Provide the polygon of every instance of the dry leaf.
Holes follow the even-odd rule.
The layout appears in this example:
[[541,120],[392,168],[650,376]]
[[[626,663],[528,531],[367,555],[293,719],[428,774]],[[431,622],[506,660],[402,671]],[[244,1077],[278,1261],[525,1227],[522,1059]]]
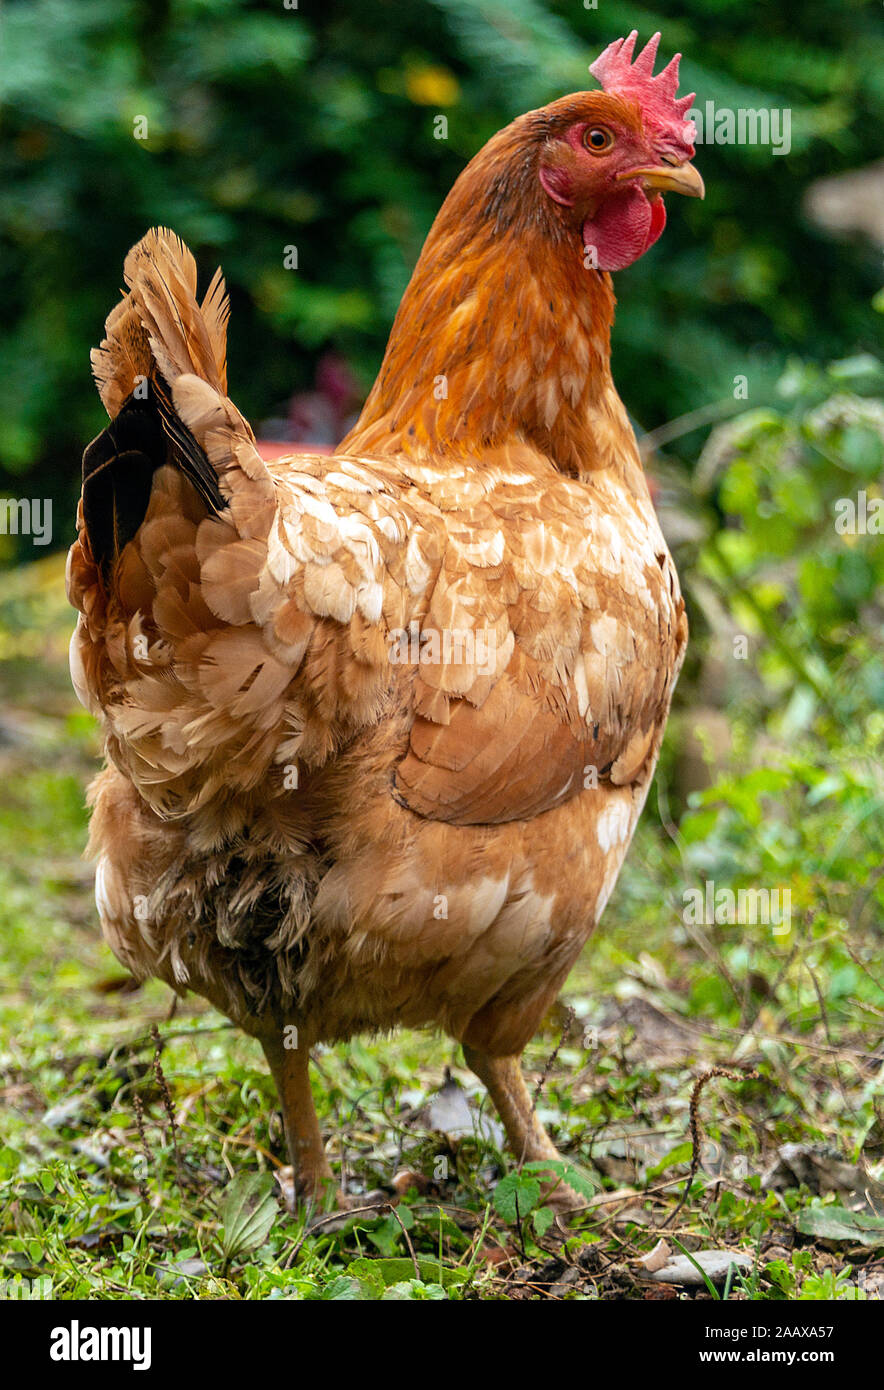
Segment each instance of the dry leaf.
[[649,1273],[654,1273],[665,1266],[671,1254],[670,1247],[664,1239],[660,1239],[650,1252],[638,1258],[636,1262],[640,1265]]

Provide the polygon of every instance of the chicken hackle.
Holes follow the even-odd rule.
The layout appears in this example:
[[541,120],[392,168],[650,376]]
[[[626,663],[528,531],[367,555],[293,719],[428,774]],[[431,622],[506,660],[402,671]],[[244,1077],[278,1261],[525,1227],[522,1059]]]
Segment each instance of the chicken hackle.
[[310,1091],[310,1047],[401,1024],[446,1029],[489,1090],[517,1158],[556,1158],[524,1087],[519,1058],[596,924],[612,891],[652,777],[688,632],[678,580],[651,503],[635,439],[610,373],[611,272],[643,255],[664,230],[664,191],[703,195],[674,60],[654,77],[657,35],[633,61],[635,33],[611,45],[591,67],[603,90],[578,93],[521,117],[493,137],[461,174],[432,228],[396,319],[379,376],[356,426],[333,454],[262,461],[251,429],[227,395],[225,359],[228,306],[220,271],[199,303],[194,258],[169,230],[151,230],[125,259],[126,294],[112,312],[92,366],[111,423],[85,451],[78,535],[69,555],[68,593],[80,616],[70,649],[74,688],[105,728],[106,764],[90,791],[97,902],[105,939],[132,974],[198,992],[261,1042],[277,1085],[299,1194],[317,1199],[333,1182]]

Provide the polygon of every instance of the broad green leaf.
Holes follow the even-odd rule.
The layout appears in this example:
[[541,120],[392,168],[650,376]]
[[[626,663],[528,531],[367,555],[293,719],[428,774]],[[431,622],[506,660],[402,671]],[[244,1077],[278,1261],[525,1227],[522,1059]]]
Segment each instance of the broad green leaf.
[[541,1206],[533,1213],[533,1225],[538,1239],[542,1238],[552,1224],[555,1219],[555,1213],[552,1207],[548,1206]]
[[439,1301],[445,1299],[445,1290],[439,1284],[428,1284],[423,1281],[412,1278],[411,1280],[401,1281],[386,1288],[382,1296],[383,1301]]
[[273,1179],[267,1174],[246,1173],[237,1175],[226,1189],[221,1206],[221,1225],[220,1242],[225,1259],[230,1260],[259,1248],[266,1241],[278,1211],[278,1205],[273,1192]]
[[21,1161],[21,1155],[15,1150],[8,1146],[4,1146],[0,1151],[0,1182],[12,1176],[17,1170]]
[[884,1248],[884,1217],[878,1217],[866,1212],[853,1212],[842,1206],[830,1205],[809,1207],[800,1212],[796,1220],[796,1227],[800,1232],[817,1238],[838,1241],[848,1241],[874,1249]]
[[581,1166],[569,1160],[561,1159],[557,1160],[539,1160],[524,1164],[522,1171],[559,1177],[579,1194],[588,1198],[594,1195],[598,1185],[589,1173]]
[[671,1150],[655,1165],[647,1170],[646,1179],[652,1181],[673,1167],[690,1162],[693,1150],[691,1142],[687,1141],[678,1145]]
[[348,1275],[335,1277],[322,1291],[322,1299],[329,1301],[362,1301],[366,1299],[366,1292],[359,1280]]
[[493,1196],[494,1208],[505,1221],[512,1223],[524,1218],[539,1202],[541,1189],[539,1181],[535,1178],[514,1171],[506,1176],[496,1185]]

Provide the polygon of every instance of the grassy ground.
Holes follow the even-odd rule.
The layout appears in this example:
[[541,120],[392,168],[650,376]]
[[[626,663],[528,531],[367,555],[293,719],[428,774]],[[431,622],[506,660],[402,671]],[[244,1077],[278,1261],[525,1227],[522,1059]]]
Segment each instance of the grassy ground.
[[[443,1038],[410,1033],[318,1052],[313,1078],[333,1165],[343,1165],[353,1192],[382,1188],[395,1200],[387,1209],[308,1225],[282,1208],[272,1176],[286,1160],[274,1092],[258,1049],[197,999],[170,1011],[171,995],[157,983],[129,993],[98,931],[88,866],[80,858],[87,828],[82,795],[99,755],[95,729],[71,695],[65,666],[70,617],[61,595],[59,563],[53,559],[5,577],[0,610],[0,842],[0,1278],[50,1279],[55,1298],[454,1298],[459,1299],[878,1298],[884,1286],[884,1207],[876,1174],[884,1177],[880,1034],[884,994],[875,976],[881,933],[858,897],[829,880],[827,911],[807,907],[789,934],[685,926],[681,906],[684,865],[665,828],[666,804],[650,804],[607,917],[525,1059],[540,1114],[562,1150],[591,1182],[591,1206],[565,1233],[551,1222],[536,1180],[499,1150],[499,1128],[457,1049]],[[651,1281],[642,1262],[663,1238],[671,1254],[721,1249],[746,1256],[742,1272],[695,1289]]]

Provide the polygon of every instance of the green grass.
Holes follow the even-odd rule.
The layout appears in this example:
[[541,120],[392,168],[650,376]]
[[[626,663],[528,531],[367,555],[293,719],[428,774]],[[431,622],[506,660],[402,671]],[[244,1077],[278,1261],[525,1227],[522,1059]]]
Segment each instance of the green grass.
[[[172,995],[156,982],[132,993],[106,988],[122,974],[100,937],[82,848],[85,840],[84,786],[98,763],[97,731],[76,706],[64,672],[69,615],[60,595],[57,560],[6,577],[0,608],[3,713],[0,729],[0,1278],[50,1279],[55,1298],[637,1299],[668,1293],[643,1278],[639,1260],[663,1237],[674,1254],[718,1247],[747,1254],[752,1264],[726,1286],[668,1290],[674,1297],[792,1299],[865,1297],[884,1273],[884,1245],[807,1234],[820,1209],[857,1203],[826,1180],[826,1148],[882,1177],[880,932],[875,904],[862,911],[838,873],[822,870],[841,813],[810,808],[801,778],[768,795],[769,811],[755,828],[739,777],[679,817],[679,849],[667,835],[653,797],[602,929],[586,951],[525,1061],[540,1113],[566,1157],[591,1177],[595,1203],[565,1232],[549,1222],[537,1178],[498,1150],[492,1114],[454,1044],[444,1038],[407,1032],[317,1052],[314,1090],[333,1165],[343,1166],[354,1191],[384,1188],[396,1205],[311,1226],[282,1209],[271,1175],[286,1161],[276,1098],[259,1049],[196,998],[171,1011]],[[698,851],[729,853],[751,873],[758,843],[794,884],[802,864],[805,895],[790,934],[778,939],[765,927],[686,929],[681,916],[682,887],[704,873]],[[469,1093],[477,1131],[459,1139],[431,1130],[419,1114],[444,1081],[447,1067]],[[811,1146],[818,1168],[768,1190],[761,1177],[785,1142]],[[691,1100],[698,1075],[715,1065],[758,1072],[756,1078],[712,1078],[698,1093],[700,1149],[692,1166]],[[718,797],[727,811],[693,828]],[[660,777],[665,789],[674,774],[673,751]]]

